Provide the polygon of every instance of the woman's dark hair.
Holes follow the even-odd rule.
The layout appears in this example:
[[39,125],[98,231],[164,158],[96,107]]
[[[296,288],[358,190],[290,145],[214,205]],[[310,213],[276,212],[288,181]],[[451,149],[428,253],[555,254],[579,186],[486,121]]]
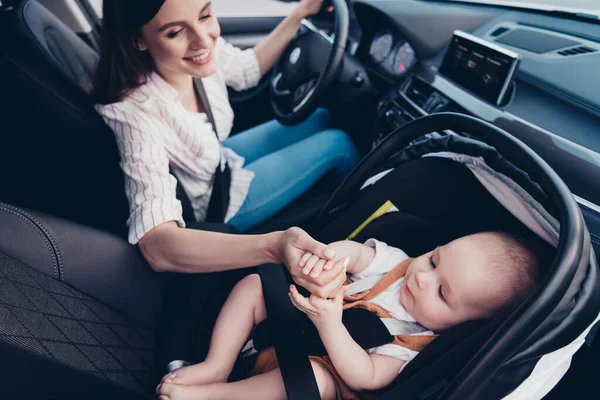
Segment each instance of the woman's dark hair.
[[103,7],[103,27],[100,57],[95,76],[92,96],[97,103],[108,104],[120,101],[132,90],[144,84],[148,76],[154,69],[154,63],[148,51],[140,51],[137,45],[140,35],[140,28],[133,26],[127,22],[124,9],[124,0],[104,0]]

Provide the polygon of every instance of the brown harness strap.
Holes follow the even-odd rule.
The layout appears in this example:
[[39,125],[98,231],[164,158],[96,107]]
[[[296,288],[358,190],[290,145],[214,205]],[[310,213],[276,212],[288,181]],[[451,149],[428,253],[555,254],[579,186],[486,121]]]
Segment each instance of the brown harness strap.
[[371,288],[359,293],[351,295],[345,295],[343,300],[354,302],[352,301],[365,300],[371,300],[384,291],[392,284],[405,275],[409,265],[415,258],[408,258],[400,263],[395,267],[383,276],[379,282]]
[[[371,288],[356,294],[344,296],[344,309],[357,308],[362,308],[372,312],[381,318],[392,318],[391,314],[381,306],[372,303],[368,301],[373,299],[384,291],[396,281],[404,276],[410,264],[415,258],[408,258],[400,263],[382,277],[380,281]],[[395,335],[393,343],[414,351],[420,351],[438,336],[436,335]]]

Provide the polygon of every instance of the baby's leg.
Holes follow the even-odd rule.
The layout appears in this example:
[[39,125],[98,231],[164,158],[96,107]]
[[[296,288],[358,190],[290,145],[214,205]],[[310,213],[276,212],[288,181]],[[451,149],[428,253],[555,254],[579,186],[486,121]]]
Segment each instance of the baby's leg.
[[[163,383],[158,389],[159,400],[191,400],[214,399],[228,399],[232,400],[241,399],[282,400],[286,399],[286,393],[279,368],[274,370],[242,381],[227,383],[216,383],[205,385],[179,385],[171,383]],[[335,400],[337,393],[334,379],[329,372],[315,362],[311,361],[311,365],[313,369],[319,390],[322,399],[329,400]]]
[[267,317],[260,278],[256,273],[246,277],[236,284],[220,312],[213,331],[208,355],[204,362],[179,369],[163,378],[163,383],[168,377],[171,382],[188,385],[193,384],[203,384],[217,382],[225,382],[230,374],[239,353],[256,325]]

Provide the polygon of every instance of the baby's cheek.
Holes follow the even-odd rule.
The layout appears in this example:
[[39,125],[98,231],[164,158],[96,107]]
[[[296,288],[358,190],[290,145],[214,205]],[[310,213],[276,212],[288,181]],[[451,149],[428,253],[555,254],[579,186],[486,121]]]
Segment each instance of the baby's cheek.
[[438,306],[433,306],[428,309],[425,318],[427,320],[427,324],[434,330],[440,330],[445,327],[450,323],[452,316],[448,309],[444,309],[444,305],[436,305]]

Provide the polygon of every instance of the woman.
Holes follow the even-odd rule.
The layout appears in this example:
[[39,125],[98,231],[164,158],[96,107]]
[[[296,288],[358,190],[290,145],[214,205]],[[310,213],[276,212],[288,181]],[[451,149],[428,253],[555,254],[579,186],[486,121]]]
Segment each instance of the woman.
[[[220,36],[220,29],[209,0],[105,0],[103,45],[94,92],[99,104],[97,108],[117,136],[131,212],[128,222],[130,243],[138,245],[154,270],[161,271],[186,272],[208,272],[279,261],[292,265],[302,251],[317,246],[321,254],[325,248],[298,229],[258,236],[240,236],[185,229],[181,203],[175,198],[178,181],[191,201],[195,220],[202,221],[206,219],[214,183],[222,183],[220,176],[230,168],[229,203],[221,217],[243,232],[272,215],[298,196],[330,169],[340,181],[346,176],[358,160],[356,149],[342,131],[331,129],[328,115],[320,110],[303,124],[288,129],[273,121],[227,139],[233,122],[233,113],[228,102],[226,84],[240,90],[256,85],[262,75],[271,68],[294,36],[302,19],[319,11],[323,0],[302,0],[291,14],[261,43],[253,49],[242,51],[226,43]],[[214,117],[217,133],[213,131],[206,107],[194,85],[194,77],[201,77]]]

